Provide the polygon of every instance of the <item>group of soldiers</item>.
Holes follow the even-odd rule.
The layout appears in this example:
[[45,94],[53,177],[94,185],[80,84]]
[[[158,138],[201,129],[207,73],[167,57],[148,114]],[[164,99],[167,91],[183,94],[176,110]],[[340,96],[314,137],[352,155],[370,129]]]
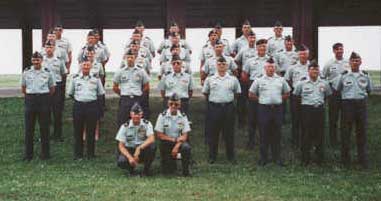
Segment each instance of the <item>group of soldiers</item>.
[[[342,163],[347,166],[351,165],[350,142],[353,124],[356,126],[356,135],[358,160],[364,169],[368,167],[366,130],[367,126],[367,98],[372,89],[372,83],[367,72],[360,70],[361,56],[353,51],[348,60],[343,57],[344,47],[342,43],[335,43],[332,48],[334,56],[321,70],[317,62],[309,59],[309,48],[302,44],[295,45],[292,36],[283,36],[283,26],[278,20],[274,26],[274,36],[268,39],[257,39],[249,20],[242,23],[242,35],[231,44],[225,39],[221,38],[222,26],[218,22],[208,35],[208,40],[201,50],[200,59],[200,74],[202,89],[207,101],[205,116],[205,142],[209,148],[208,163],[213,164],[217,159],[219,137],[221,133],[225,143],[227,159],[233,164],[237,163],[235,155],[235,128],[236,114],[240,124],[246,123],[248,127],[247,147],[252,150],[256,143],[256,131],[259,130],[259,141],[260,159],[257,164],[263,166],[271,162],[284,167],[281,150],[282,125],[285,121],[286,103],[289,99],[292,128],[292,145],[301,151],[301,163],[308,166],[311,162],[324,163],[324,118],[326,102],[329,110],[329,130],[330,142],[334,147],[339,143],[337,131],[339,127],[342,158]],[[175,22],[171,23],[166,38],[156,51],[151,39],[144,35],[144,23],[138,20],[132,35],[125,47],[123,59],[113,78],[113,91],[120,96],[117,117],[118,131],[116,137],[118,144],[117,164],[131,175],[136,174],[135,167],[140,163],[144,163],[143,175],[150,175],[150,167],[155,156],[156,146],[155,140],[159,141],[162,173],[172,174],[176,169],[176,160],[181,159],[183,176],[190,176],[191,146],[189,139],[192,122],[188,119],[190,102],[194,87],[190,62],[191,47],[180,35],[180,29]],[[105,67],[110,57],[110,51],[100,39],[100,32],[95,29],[88,33],[86,43],[80,51],[77,60],[80,65],[79,72],[74,73],[66,93],[66,79],[72,62],[72,49],[69,41],[62,37],[63,26],[56,26],[48,35],[41,52],[35,52],[32,57],[32,66],[25,69],[22,75],[22,91],[25,95],[25,150],[24,159],[30,161],[33,157],[33,140],[35,121],[39,121],[41,141],[41,159],[49,159],[49,137],[62,142],[62,118],[66,94],[73,98],[74,159],[82,159],[84,155],[84,144],[86,141],[86,157],[92,159],[95,155],[95,142],[99,137],[100,121],[105,110]],[[155,128],[150,121],[149,97],[152,61],[156,53],[160,54],[160,64],[158,88],[163,99],[163,112],[158,115]],[[313,149],[316,153],[316,160],[312,160],[310,154]],[[50,124],[54,126],[54,133],[50,136]],[[271,149],[271,158],[267,155]]]

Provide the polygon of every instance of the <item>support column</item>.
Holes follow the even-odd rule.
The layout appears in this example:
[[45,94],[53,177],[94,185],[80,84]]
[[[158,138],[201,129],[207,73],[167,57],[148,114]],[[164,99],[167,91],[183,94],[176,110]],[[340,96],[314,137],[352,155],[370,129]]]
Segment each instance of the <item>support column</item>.
[[56,16],[56,0],[40,0],[41,18],[42,39],[42,46],[46,40],[46,38],[47,34],[50,29],[54,28],[56,21],[55,22]]
[[184,37],[185,39],[186,18],[185,20],[186,6],[186,1],[184,0],[166,0],[166,26],[165,24],[166,31],[168,30],[170,22],[174,20],[178,25],[180,28],[180,32],[183,38]]

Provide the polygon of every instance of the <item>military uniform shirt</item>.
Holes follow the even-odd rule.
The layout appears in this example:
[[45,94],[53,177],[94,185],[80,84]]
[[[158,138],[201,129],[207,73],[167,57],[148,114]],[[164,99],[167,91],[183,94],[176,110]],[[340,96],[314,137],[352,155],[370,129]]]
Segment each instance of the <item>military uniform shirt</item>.
[[188,92],[193,89],[193,84],[191,75],[187,73],[172,73],[164,76],[160,81],[158,86],[158,90],[165,91],[165,96],[168,97],[175,93],[180,97],[178,98],[189,98],[189,94]]
[[253,93],[258,96],[258,100],[259,104],[271,105],[274,104],[282,104],[282,95],[286,93],[290,92],[290,88],[288,84],[283,77],[279,76],[275,74],[271,77],[267,76],[268,75],[263,75],[261,76],[253,82],[249,90],[249,92]]
[[297,84],[293,94],[301,97],[301,103],[302,105],[306,105],[319,106],[324,104],[325,100],[326,97],[332,94],[331,88],[328,83],[328,82],[319,78],[315,81],[313,81],[309,78],[304,78]]
[[[162,63],[160,67],[160,75],[165,75],[169,74],[173,72],[173,67],[171,62],[164,62],[166,63]],[[192,72],[190,66],[190,64],[186,62],[183,61],[182,63],[181,72],[190,74],[191,76]]]
[[72,81],[70,85],[68,94],[74,97],[75,100],[81,102],[89,102],[97,100],[97,96],[106,94],[105,93],[105,91],[99,78],[89,75],[86,76],[82,74],[76,74],[75,76],[74,74]]
[[[69,63],[69,58],[67,52],[62,49],[56,48],[58,49],[55,49],[53,54],[54,56],[55,57],[59,59],[65,63],[65,65],[68,61]],[[46,54],[45,48],[42,48],[42,50],[40,52],[43,57],[47,57],[47,52]]]
[[210,58],[214,57],[215,55],[214,47],[209,43],[209,44],[204,45],[201,51],[200,56],[200,61],[203,62],[207,61]]
[[299,56],[297,52],[293,51],[288,51],[281,49],[282,50],[278,50],[274,57],[278,67],[277,70],[277,72],[286,72],[290,66],[297,64],[297,63],[299,60]]
[[115,139],[120,142],[124,143],[126,147],[133,148],[135,148],[140,145],[143,144],[146,139],[154,134],[152,125],[149,121],[142,119],[138,125],[134,125],[132,120],[129,121],[129,123],[126,123],[121,126],[117,134]]
[[332,83],[334,79],[346,70],[350,68],[348,60],[342,59],[343,60],[338,60],[334,58],[330,60],[325,64],[321,73],[322,77],[326,79],[331,83]]
[[[138,53],[137,57],[141,57],[146,59],[150,62],[152,61],[153,57],[153,56],[149,50],[150,49],[148,49],[145,47],[143,47],[141,46],[138,51]],[[131,48],[127,47],[125,49],[125,53],[129,51],[128,50]]]
[[346,100],[351,99],[357,99],[355,100],[363,99],[367,98],[369,93],[373,90],[373,86],[368,74],[362,71],[356,72],[350,72],[346,71],[343,73],[334,80],[333,84],[333,88],[336,90],[341,92],[341,97]]
[[43,65],[47,67],[53,73],[55,82],[62,82],[62,77],[66,72],[66,67],[62,60],[58,59],[58,58],[53,56],[50,58],[46,56],[43,60]]
[[242,71],[248,74],[251,81],[255,80],[258,76],[264,74],[265,72],[265,66],[264,68],[266,61],[270,58],[266,55],[262,57],[257,56],[253,58],[249,59],[243,67]]
[[106,58],[106,60],[110,58],[110,54],[111,55],[109,50],[105,43],[101,42],[103,41],[98,41],[97,45],[102,49],[103,49],[103,52]]
[[[170,50],[171,49],[167,49],[163,51],[160,57],[160,62],[171,62],[173,54],[172,56],[172,54]],[[189,52],[187,51],[183,48],[181,48],[180,53],[178,56],[179,56],[181,60],[189,63],[191,62],[191,60]]]
[[246,48],[249,47],[249,43],[247,39],[243,34],[242,36],[241,36],[233,43],[231,48],[234,53],[239,53],[241,50]]
[[246,64],[248,60],[257,56],[257,52],[255,47],[249,47],[242,49],[235,57],[235,61],[243,66],[246,65]]
[[[205,62],[205,64],[202,69],[208,76],[211,76],[217,73],[217,58],[218,57],[214,56],[210,58]],[[227,67],[227,71],[231,76],[233,73],[237,68],[237,66],[232,57],[228,56],[222,56],[225,58]]]
[[[224,45],[223,54],[227,56],[231,56],[231,52],[232,53],[230,45],[228,40],[226,39],[219,39],[223,44]],[[206,45],[210,45],[210,42],[209,39],[206,43]]]
[[189,134],[191,130],[187,116],[179,112],[178,110],[176,115],[171,114],[169,109],[159,115],[155,126],[155,131],[160,132],[168,136],[173,138],[177,138],[181,136],[181,134],[185,133]]
[[[146,73],[149,74],[152,68],[152,66],[148,59],[141,57],[138,56],[135,60],[135,63],[136,67],[140,68],[144,70],[145,70]],[[126,60],[122,60],[121,63],[120,68],[123,68],[128,66]]]
[[284,37],[278,37],[273,36],[268,39],[267,47],[268,54],[271,56],[275,56],[273,55],[277,53],[276,52],[280,50],[284,50],[285,48],[285,41]]
[[[96,44],[95,46],[94,44],[95,53],[94,57],[97,62],[101,63],[105,62],[108,58],[106,54],[104,49],[98,44]],[[77,59],[79,63],[83,62],[84,57],[86,56],[86,53],[88,45],[87,43],[84,47],[83,46],[79,52]]]
[[[172,41],[171,43],[170,39],[165,39],[165,40],[161,42],[158,48],[158,50],[160,53],[160,54],[166,49],[170,49],[172,45]],[[181,49],[182,48],[186,49],[189,53],[191,52],[191,48],[189,44],[184,39],[180,39],[179,45]]]
[[[95,77],[101,77],[105,75],[104,68],[103,70],[103,65],[101,63],[94,61],[93,60],[92,67],[90,69],[90,75],[91,75]],[[80,69],[78,69],[78,74],[80,74],[82,72],[80,67]]]
[[113,82],[120,85],[120,90],[121,95],[126,96],[141,96],[143,93],[142,89],[143,85],[149,82],[149,78],[146,72],[142,69],[136,66],[132,67],[125,67],[121,69],[118,70],[115,74],[113,80]]
[[211,76],[206,78],[202,91],[202,93],[210,95],[208,96],[210,102],[219,103],[228,103],[233,101],[234,99],[234,95],[236,94],[240,94],[241,92],[241,88],[238,79],[234,76],[232,76],[226,73],[225,76],[222,77],[218,74]]
[[35,69],[33,65],[30,67],[25,69],[22,75],[21,84],[23,86],[26,88],[26,93],[29,94],[38,94],[49,93],[51,87],[55,86],[55,81],[54,81],[52,72],[49,69],[42,66],[39,70]]
[[291,81],[292,82],[292,86],[294,89],[296,85],[303,77],[307,77],[308,75],[308,68],[309,62],[307,62],[304,65],[299,62],[301,61],[298,61],[297,64],[290,66],[286,72],[285,76],[284,76],[287,81]]
[[68,39],[67,39],[63,37],[60,38],[62,39],[56,39],[55,41],[56,47],[62,49],[68,53],[72,52],[72,46]]

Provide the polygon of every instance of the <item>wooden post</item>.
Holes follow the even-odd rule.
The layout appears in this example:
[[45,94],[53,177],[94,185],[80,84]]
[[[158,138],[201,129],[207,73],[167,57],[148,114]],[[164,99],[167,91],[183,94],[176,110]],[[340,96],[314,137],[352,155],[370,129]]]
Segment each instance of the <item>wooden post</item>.
[[165,32],[168,30],[170,22],[174,20],[178,25],[180,28],[180,32],[181,36],[185,38],[186,18],[185,20],[186,5],[186,1],[184,0],[166,0],[166,26],[165,24],[166,29]]
[[42,39],[42,47],[46,40],[47,34],[50,29],[54,28],[56,21],[55,22],[56,16],[56,0],[40,0],[41,18]]

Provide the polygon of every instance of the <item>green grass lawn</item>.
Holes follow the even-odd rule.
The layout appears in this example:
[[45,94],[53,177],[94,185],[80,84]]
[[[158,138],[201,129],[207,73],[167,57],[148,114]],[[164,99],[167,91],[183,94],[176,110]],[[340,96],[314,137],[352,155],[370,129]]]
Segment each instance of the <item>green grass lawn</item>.
[[[0,99],[0,200],[142,200],[225,200],[229,201],[244,200],[348,200],[381,200],[381,173],[380,169],[381,157],[380,117],[381,109],[380,103],[381,96],[375,96],[370,99],[369,106],[369,130],[368,135],[371,169],[366,171],[361,170],[355,165],[350,169],[343,169],[338,162],[340,158],[340,153],[338,148],[326,150],[327,164],[322,167],[312,166],[304,168],[299,165],[299,153],[292,151],[289,146],[290,136],[289,117],[283,131],[283,154],[288,167],[282,168],[272,165],[261,167],[255,166],[258,159],[258,150],[249,151],[244,148],[246,143],[247,136],[244,128],[240,127],[236,129],[236,142],[238,165],[231,165],[226,161],[223,147],[220,147],[220,153],[217,164],[212,165],[206,164],[207,149],[203,142],[204,106],[204,101],[200,98],[192,100],[191,113],[191,119],[194,123],[191,135],[193,157],[197,164],[192,167],[193,173],[192,178],[184,178],[180,176],[166,177],[161,175],[159,171],[159,153],[156,151],[156,159],[153,165],[154,177],[148,178],[126,177],[121,169],[116,167],[115,158],[115,149],[116,143],[114,139],[117,128],[115,122],[118,99],[107,99],[108,110],[104,119],[101,131],[101,139],[97,143],[96,150],[97,158],[94,160],[72,161],[72,150],[73,132],[71,116],[72,104],[70,100],[66,101],[64,124],[65,143],[51,142],[51,149],[52,160],[42,161],[38,159],[40,144],[35,142],[35,159],[29,163],[21,161],[23,150],[23,98],[12,98]],[[154,116],[151,120],[155,122],[156,116],[161,110],[161,101],[157,98],[152,98],[151,103]]]

